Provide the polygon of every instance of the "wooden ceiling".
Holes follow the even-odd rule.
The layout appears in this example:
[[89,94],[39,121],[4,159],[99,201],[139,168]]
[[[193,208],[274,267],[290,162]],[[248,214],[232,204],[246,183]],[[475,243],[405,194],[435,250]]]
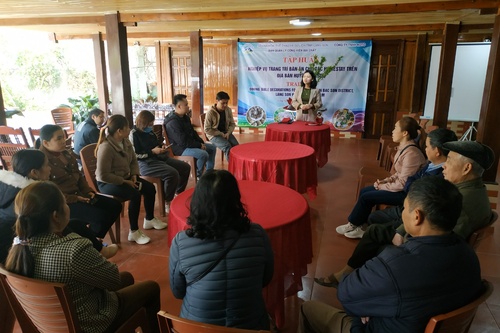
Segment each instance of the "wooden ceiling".
[[[168,41],[188,40],[190,31],[199,31],[205,39],[282,40],[349,38],[368,38],[382,36],[404,36],[427,33],[440,39],[445,23],[460,23],[462,35],[471,34],[481,37],[491,33],[495,16],[500,6],[500,0],[437,1],[425,0],[405,0],[399,1],[377,0],[337,0],[333,1],[305,0],[202,0],[161,1],[149,0],[22,0],[1,0],[0,5],[0,26],[13,27],[45,31],[59,39],[86,38],[99,32],[105,34],[105,15],[119,12],[121,20],[127,27],[129,40],[150,42],[155,40]],[[311,25],[304,27],[295,27],[289,24],[290,19],[303,18],[314,20]],[[321,33],[319,37],[310,34]]]

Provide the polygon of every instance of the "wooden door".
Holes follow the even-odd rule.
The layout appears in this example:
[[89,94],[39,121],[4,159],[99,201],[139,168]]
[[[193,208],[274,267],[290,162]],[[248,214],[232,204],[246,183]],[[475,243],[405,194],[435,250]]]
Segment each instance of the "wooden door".
[[393,128],[396,117],[397,106],[401,73],[401,68],[403,52],[403,40],[389,40],[387,41],[373,41],[372,50],[369,82],[367,104],[365,116],[365,138],[378,138],[382,135],[390,135]]
[[173,49],[172,52],[172,62],[171,60],[172,69],[173,95],[179,94],[183,94],[187,96],[188,101],[191,101],[191,60],[189,51],[180,51]]

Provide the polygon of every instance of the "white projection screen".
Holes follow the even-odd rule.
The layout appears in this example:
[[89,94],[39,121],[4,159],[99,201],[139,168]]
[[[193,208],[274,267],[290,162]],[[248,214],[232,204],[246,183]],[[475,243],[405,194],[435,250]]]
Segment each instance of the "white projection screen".
[[[457,47],[453,78],[449,112],[448,119],[452,121],[478,122],[479,116],[483,93],[490,48],[490,43],[459,43]],[[429,72],[423,118],[432,119],[434,115],[434,111],[436,96],[438,74],[441,48],[441,44],[431,45],[431,54]]]

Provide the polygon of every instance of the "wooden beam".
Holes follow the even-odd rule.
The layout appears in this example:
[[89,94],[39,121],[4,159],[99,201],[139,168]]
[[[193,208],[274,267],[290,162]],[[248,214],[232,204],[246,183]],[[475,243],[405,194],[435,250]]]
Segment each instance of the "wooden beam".
[[33,17],[27,16],[22,18],[18,18],[0,19],[0,26],[12,26],[35,25],[50,25],[83,24],[90,24],[105,25],[105,17],[102,15],[94,15],[92,16],[67,16],[45,17]]
[[190,38],[191,70],[191,87],[192,121],[195,126],[200,126],[199,120],[200,116],[204,111],[203,90],[203,40],[200,35],[200,31],[194,31],[190,33]]
[[126,28],[120,22],[119,13],[106,15],[106,28],[107,36],[108,56],[112,93],[112,108],[113,114],[123,114],[127,119],[131,127],[133,125],[132,102],[131,94],[130,77]]
[[[267,18],[272,19],[280,17],[316,17],[350,15],[394,14],[403,13],[415,13],[469,9],[489,10],[500,7],[500,0],[462,0],[460,1],[439,1],[433,2],[399,3],[379,5],[345,6],[329,7],[265,10],[241,11],[177,13],[121,13],[121,22],[125,24],[139,22],[154,22],[216,20],[257,19]],[[87,24],[105,25],[106,12],[102,12],[97,15],[79,16],[61,16],[49,17],[27,16],[20,18],[10,18],[0,19],[0,26],[46,25]]]
[[407,13],[416,13],[436,11],[471,9],[496,8],[500,6],[500,0],[464,0],[460,1],[444,1],[430,2],[408,3],[401,3],[382,5],[344,6],[320,8],[312,8],[269,10],[237,11],[215,12],[170,13],[158,13],[122,14],[121,17],[123,22],[155,22],[178,21],[219,20],[250,19],[255,19],[285,17],[317,17],[326,16],[349,15],[384,14]]
[[100,109],[104,111],[107,120],[108,115],[107,106],[109,102],[109,95],[107,77],[106,64],[106,60],[104,44],[101,32],[92,36],[94,52],[94,57],[96,72],[96,79],[99,102]]
[[[238,96],[238,41],[234,39],[231,43],[232,61],[233,65],[232,70],[232,78],[233,82],[231,94],[231,98],[234,104],[231,104],[237,106]],[[213,98],[216,96],[212,97]]]
[[495,153],[496,158],[492,167],[483,174],[483,179],[487,181],[495,181],[499,166],[500,146],[500,132],[497,127],[500,123],[500,112],[497,111],[500,104],[500,94],[498,93],[500,89],[500,13],[496,15],[495,20],[491,46],[486,75],[483,97],[481,107],[476,139],[481,142],[491,147]]
[[322,28],[292,29],[279,29],[265,30],[261,29],[255,30],[215,30],[211,31],[207,30],[202,30],[201,33],[202,37],[218,37],[260,35],[297,35],[295,34],[305,35],[319,32],[323,34],[359,33],[396,32],[394,31],[402,32],[425,31],[442,31],[444,28],[444,24],[430,24],[426,25],[409,25],[387,26],[377,26],[355,27]]
[[421,111],[421,96],[424,84],[424,80],[425,74],[424,70],[425,64],[427,41],[427,34],[419,34],[417,37],[416,43],[414,71],[413,84],[411,95],[411,104],[410,113],[417,113]]
[[435,105],[433,121],[433,124],[441,128],[446,128],[448,119],[449,108],[451,95],[453,75],[459,28],[459,24],[454,23],[452,24],[446,24],[444,32],[440,58]]

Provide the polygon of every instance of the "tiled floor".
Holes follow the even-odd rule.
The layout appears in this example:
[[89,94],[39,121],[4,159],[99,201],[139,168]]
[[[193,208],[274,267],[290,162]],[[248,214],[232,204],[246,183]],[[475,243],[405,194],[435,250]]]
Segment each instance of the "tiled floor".
[[[355,197],[358,171],[361,166],[376,165],[375,157],[378,146],[377,140],[333,139],[328,164],[318,171],[319,186],[317,199],[312,200],[307,199],[311,207],[314,260],[309,266],[308,274],[303,277],[304,290],[299,293],[297,297],[289,297],[286,301],[287,323],[279,332],[296,332],[299,306],[303,300],[313,299],[337,306],[341,306],[336,298],[336,289],[319,286],[313,282],[313,277],[326,275],[343,267],[357,242],[338,235],[335,231],[335,227],[344,223],[355,201]],[[181,301],[174,298],[169,288],[168,261],[169,250],[166,239],[167,235],[166,230],[146,232],[153,239],[149,245],[136,245],[126,241],[128,220],[123,219],[121,251],[111,260],[119,265],[120,270],[129,270],[138,281],[149,279],[157,281],[161,286],[162,309],[177,314],[179,313]],[[483,241],[478,250],[478,255],[481,261],[483,277],[494,283],[496,289],[491,297],[479,309],[470,332],[500,332],[500,227],[497,227],[493,236]],[[264,140],[263,135],[242,134],[237,137],[240,142],[247,142]],[[222,166],[218,155],[216,168],[227,168],[227,160]]]

